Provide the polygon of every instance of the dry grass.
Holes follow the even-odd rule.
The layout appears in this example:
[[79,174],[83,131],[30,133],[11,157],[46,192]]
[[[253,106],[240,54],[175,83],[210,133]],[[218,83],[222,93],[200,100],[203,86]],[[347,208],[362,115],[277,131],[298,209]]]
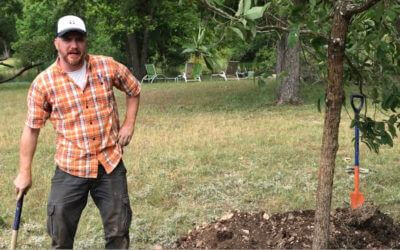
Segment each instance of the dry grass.
[[[124,159],[127,166],[130,195],[134,216],[131,228],[132,244],[134,248],[148,248],[154,244],[172,244],[177,237],[198,224],[211,221],[221,216],[225,211],[233,209],[248,210],[264,210],[271,213],[296,209],[314,208],[323,116],[314,105],[322,90],[316,86],[304,88],[305,103],[300,106],[274,106],[274,84],[262,91],[251,81],[229,81],[182,84],[168,83],[143,86],[141,106],[133,142],[126,148]],[[0,85],[0,116],[4,117],[0,126],[0,171],[1,175],[0,190],[2,201],[0,205],[0,248],[8,246],[10,231],[15,205],[12,182],[18,165],[18,142],[25,117],[25,102],[27,83]],[[50,122],[41,134],[34,162],[34,186],[26,198],[20,237],[23,248],[50,247],[45,227],[47,195],[53,170],[54,135]],[[400,220],[399,205],[399,147],[396,143],[395,148],[384,148],[378,156],[361,145],[361,166],[372,170],[372,174],[361,178],[362,189],[368,200],[372,201],[394,217]],[[333,207],[346,206],[352,186],[352,180],[344,170],[347,165],[353,165],[345,161],[354,155],[352,142],[353,132],[349,127],[350,118],[343,112],[334,188]],[[103,248],[103,234],[99,213],[89,214],[86,209],[81,220],[76,241],[76,248]],[[124,102],[122,95],[118,94],[121,108]],[[88,206],[95,206],[90,202]]]

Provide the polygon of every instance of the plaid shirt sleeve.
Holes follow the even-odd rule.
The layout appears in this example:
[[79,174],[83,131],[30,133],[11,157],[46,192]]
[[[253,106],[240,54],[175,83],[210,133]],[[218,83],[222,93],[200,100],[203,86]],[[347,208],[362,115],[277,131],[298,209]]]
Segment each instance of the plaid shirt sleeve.
[[46,100],[45,93],[40,86],[40,80],[35,80],[31,85],[27,98],[28,111],[26,120],[25,124],[31,128],[42,128],[45,124],[46,120],[49,118],[51,110],[49,103]]
[[136,96],[140,93],[141,89],[141,87],[140,83],[133,75],[126,66],[114,60],[113,59],[113,63],[115,67],[116,71],[116,81],[114,82],[114,86],[120,90],[124,92],[129,96]]

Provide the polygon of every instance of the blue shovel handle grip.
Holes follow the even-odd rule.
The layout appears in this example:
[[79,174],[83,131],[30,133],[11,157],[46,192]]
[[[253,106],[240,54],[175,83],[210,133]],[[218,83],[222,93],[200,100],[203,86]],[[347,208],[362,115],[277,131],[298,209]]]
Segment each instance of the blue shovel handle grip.
[[[365,97],[364,95],[356,94],[352,94],[351,97],[351,105],[355,114],[356,123],[355,124],[355,167],[358,167],[359,165],[359,129],[358,125],[359,119],[359,114],[361,110],[363,107],[365,101]],[[359,101],[358,105],[355,104],[355,100],[358,99],[359,99]]]
[[23,202],[24,195],[22,195],[20,199],[17,202],[15,213],[14,222],[12,229],[15,230],[19,230],[20,221],[21,217]]
[[[352,94],[351,97],[351,105],[356,115],[360,113],[360,112],[363,107],[365,99],[365,97],[364,95],[356,94]],[[357,99],[361,100],[360,101],[358,105],[359,106],[356,106],[355,101]]]

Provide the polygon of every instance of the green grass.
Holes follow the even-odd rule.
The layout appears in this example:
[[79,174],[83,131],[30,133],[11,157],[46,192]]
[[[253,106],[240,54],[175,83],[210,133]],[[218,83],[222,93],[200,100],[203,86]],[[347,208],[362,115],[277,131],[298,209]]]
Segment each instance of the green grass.
[[[131,229],[132,248],[147,249],[156,244],[167,245],[196,225],[213,221],[229,210],[265,211],[271,213],[300,209],[314,209],[323,121],[323,113],[317,112],[317,99],[323,96],[323,88],[316,86],[304,86],[302,93],[304,104],[297,106],[274,106],[275,85],[271,83],[262,91],[251,81],[208,82],[199,83],[173,83],[145,84],[142,91],[140,111],[133,141],[125,150],[124,160],[128,170],[128,182],[132,208],[134,213]],[[26,96],[29,84],[25,83],[10,83],[0,86],[0,156],[0,192],[2,200],[0,204],[0,248],[8,247],[15,205],[15,197],[12,183],[18,167],[18,144],[26,113]],[[34,184],[26,198],[19,238],[23,248],[49,248],[50,239],[46,234],[46,205],[50,182],[54,169],[53,157],[55,135],[49,122],[41,133],[33,166]],[[365,145],[361,145],[361,166],[372,170],[371,174],[361,178],[361,190],[368,199],[399,221],[400,190],[399,147],[397,141],[394,148],[383,147],[379,156],[368,150]],[[334,182],[333,207],[346,207],[353,187],[351,177],[343,170],[354,161],[347,162],[347,158],[353,158],[354,152],[352,141],[353,133],[347,113],[343,111],[339,137],[340,144]],[[104,243],[100,216],[91,201],[81,219],[75,244],[76,248],[102,248]],[[122,117],[124,100],[122,94],[117,94]]]

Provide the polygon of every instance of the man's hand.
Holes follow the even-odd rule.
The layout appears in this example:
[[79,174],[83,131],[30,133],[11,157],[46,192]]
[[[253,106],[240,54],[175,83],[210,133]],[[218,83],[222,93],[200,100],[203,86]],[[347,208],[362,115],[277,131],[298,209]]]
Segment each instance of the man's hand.
[[17,176],[14,181],[15,189],[17,196],[17,201],[23,195],[21,194],[26,194],[30,188],[32,184],[32,179],[31,174],[25,174],[20,172]]
[[132,138],[134,131],[134,126],[129,124],[124,124],[121,128],[118,135],[118,142],[122,147],[127,146],[130,142]]

